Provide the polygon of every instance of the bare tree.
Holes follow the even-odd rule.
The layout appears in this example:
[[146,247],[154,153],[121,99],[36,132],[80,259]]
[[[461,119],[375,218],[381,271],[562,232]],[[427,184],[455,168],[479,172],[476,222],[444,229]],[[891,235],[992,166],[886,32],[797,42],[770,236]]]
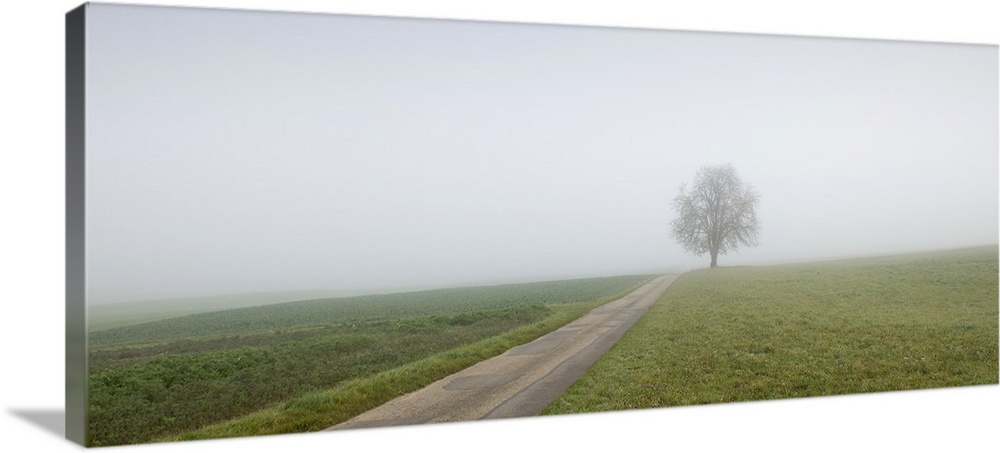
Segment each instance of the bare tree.
[[682,184],[673,203],[679,215],[671,224],[673,237],[688,251],[700,256],[707,252],[711,255],[711,267],[716,267],[718,254],[733,250],[743,245],[752,247],[758,245],[759,226],[756,211],[756,205],[759,199],[759,194],[750,184],[744,184],[730,164],[715,166],[704,166],[697,173],[692,187],[688,191],[686,185]]

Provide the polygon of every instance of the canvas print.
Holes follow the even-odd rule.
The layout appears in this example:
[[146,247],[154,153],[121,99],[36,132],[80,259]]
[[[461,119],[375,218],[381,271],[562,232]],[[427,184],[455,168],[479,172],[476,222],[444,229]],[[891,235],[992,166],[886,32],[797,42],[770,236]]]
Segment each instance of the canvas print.
[[334,437],[339,430],[998,384],[998,50],[996,45],[888,41],[85,3],[67,14],[67,437],[89,447],[311,432]]

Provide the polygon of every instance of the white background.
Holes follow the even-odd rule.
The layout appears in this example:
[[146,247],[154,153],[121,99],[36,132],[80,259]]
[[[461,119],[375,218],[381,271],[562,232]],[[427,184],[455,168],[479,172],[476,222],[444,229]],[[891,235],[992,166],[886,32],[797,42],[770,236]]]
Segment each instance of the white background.
[[[118,451],[253,451],[298,450],[385,451],[631,450],[872,451],[978,451],[996,448],[995,430],[1000,424],[1000,386],[982,387],[626,412],[610,415],[593,415],[315,434],[114,448]],[[2,69],[0,73],[0,210],[0,294],[3,305],[3,375],[1,419],[6,451],[67,451],[78,447],[62,439],[62,426],[55,422],[63,408],[64,174],[64,14],[79,3],[68,1],[8,2],[0,18]],[[679,29],[998,44],[998,17],[990,1],[704,1],[682,6],[670,2],[513,0],[499,1],[219,1],[166,2],[162,4],[299,11]]]

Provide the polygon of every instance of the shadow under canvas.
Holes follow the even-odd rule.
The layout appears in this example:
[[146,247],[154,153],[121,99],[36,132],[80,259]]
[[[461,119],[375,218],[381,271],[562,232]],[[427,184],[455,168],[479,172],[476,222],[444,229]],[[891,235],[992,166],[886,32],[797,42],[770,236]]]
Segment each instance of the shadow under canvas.
[[36,425],[44,430],[61,438],[65,436],[65,411],[61,409],[11,409],[10,413]]

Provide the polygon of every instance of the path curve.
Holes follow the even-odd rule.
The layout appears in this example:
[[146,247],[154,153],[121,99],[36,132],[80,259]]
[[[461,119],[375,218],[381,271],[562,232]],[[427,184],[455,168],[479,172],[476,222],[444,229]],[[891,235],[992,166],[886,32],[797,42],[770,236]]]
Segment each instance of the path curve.
[[653,279],[622,298],[597,307],[579,319],[533,341],[513,348],[500,355],[484,361],[442,379],[414,392],[401,396],[326,430],[333,430],[533,416],[538,414],[562,393],[623,335],[663,293],[675,279],[677,275],[664,275]]

